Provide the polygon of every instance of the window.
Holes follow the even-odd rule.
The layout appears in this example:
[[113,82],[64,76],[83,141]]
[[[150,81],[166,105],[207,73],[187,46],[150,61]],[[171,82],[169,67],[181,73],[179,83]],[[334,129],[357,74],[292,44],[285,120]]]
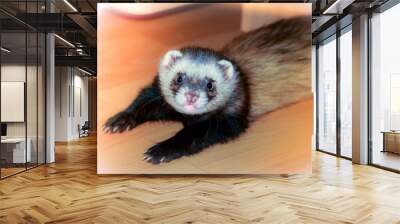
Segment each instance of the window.
[[336,153],[336,82],[336,36],[333,36],[318,46],[318,53],[318,90],[317,108],[318,118],[318,143],[317,148],[320,150],[332,153]]
[[386,167],[391,169],[400,170],[400,76],[400,66],[398,54],[400,51],[400,31],[398,28],[398,21],[400,21],[400,3],[381,13],[374,14],[371,20],[371,78],[370,119],[371,123],[370,128],[370,134],[372,145],[370,156],[371,163],[376,165]]
[[352,26],[350,24],[338,32],[318,45],[317,56],[317,85],[318,95],[316,103],[317,105],[317,127],[318,131],[317,146],[318,150],[338,155],[350,159],[352,156]]
[[340,42],[340,107],[340,155],[345,157],[352,158],[352,37],[351,26],[349,26],[341,31]]

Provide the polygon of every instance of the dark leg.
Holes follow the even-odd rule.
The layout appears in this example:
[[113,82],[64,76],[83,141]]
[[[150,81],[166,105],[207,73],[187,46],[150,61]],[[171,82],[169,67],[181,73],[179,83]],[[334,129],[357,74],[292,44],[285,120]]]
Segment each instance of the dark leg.
[[130,130],[139,125],[147,121],[170,120],[178,120],[179,115],[166,103],[160,94],[158,88],[154,85],[144,88],[135,100],[124,110],[120,112],[108,119],[104,126],[104,131],[112,133],[118,132],[120,133],[127,130]]
[[222,117],[213,117],[205,121],[194,123],[185,127],[173,137],[155,145],[146,151],[144,155],[145,160],[154,164],[157,164],[161,162],[168,162],[183,156],[193,155],[212,145],[219,143],[223,143],[236,138],[242,133],[244,132],[248,125],[248,121],[235,117],[229,117],[226,116]]

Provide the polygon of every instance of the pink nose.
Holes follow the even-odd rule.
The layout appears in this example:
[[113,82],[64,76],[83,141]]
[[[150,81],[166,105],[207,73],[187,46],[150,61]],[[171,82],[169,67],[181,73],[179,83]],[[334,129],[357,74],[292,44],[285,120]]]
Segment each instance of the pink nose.
[[192,92],[189,92],[185,94],[186,98],[188,104],[194,104],[197,100],[199,97],[198,95]]

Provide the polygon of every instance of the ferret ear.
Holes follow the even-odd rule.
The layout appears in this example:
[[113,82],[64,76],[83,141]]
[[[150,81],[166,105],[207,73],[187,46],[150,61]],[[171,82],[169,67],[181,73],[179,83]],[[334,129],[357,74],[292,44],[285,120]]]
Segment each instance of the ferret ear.
[[183,54],[178,50],[170,50],[172,51],[168,51],[163,57],[161,61],[161,66],[165,68],[169,68],[179,59],[183,57]]
[[230,61],[223,59],[217,62],[219,63],[216,63],[220,66],[224,73],[224,76],[225,80],[229,80],[229,79],[233,78],[236,73],[235,69],[233,65]]

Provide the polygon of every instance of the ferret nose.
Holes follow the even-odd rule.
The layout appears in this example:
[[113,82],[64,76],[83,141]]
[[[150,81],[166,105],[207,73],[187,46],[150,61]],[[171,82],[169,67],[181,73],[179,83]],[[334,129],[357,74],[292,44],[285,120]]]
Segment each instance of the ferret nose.
[[187,92],[189,93],[185,93],[186,99],[187,99],[187,103],[192,104],[194,104],[197,100],[199,98],[198,94],[191,92]]

